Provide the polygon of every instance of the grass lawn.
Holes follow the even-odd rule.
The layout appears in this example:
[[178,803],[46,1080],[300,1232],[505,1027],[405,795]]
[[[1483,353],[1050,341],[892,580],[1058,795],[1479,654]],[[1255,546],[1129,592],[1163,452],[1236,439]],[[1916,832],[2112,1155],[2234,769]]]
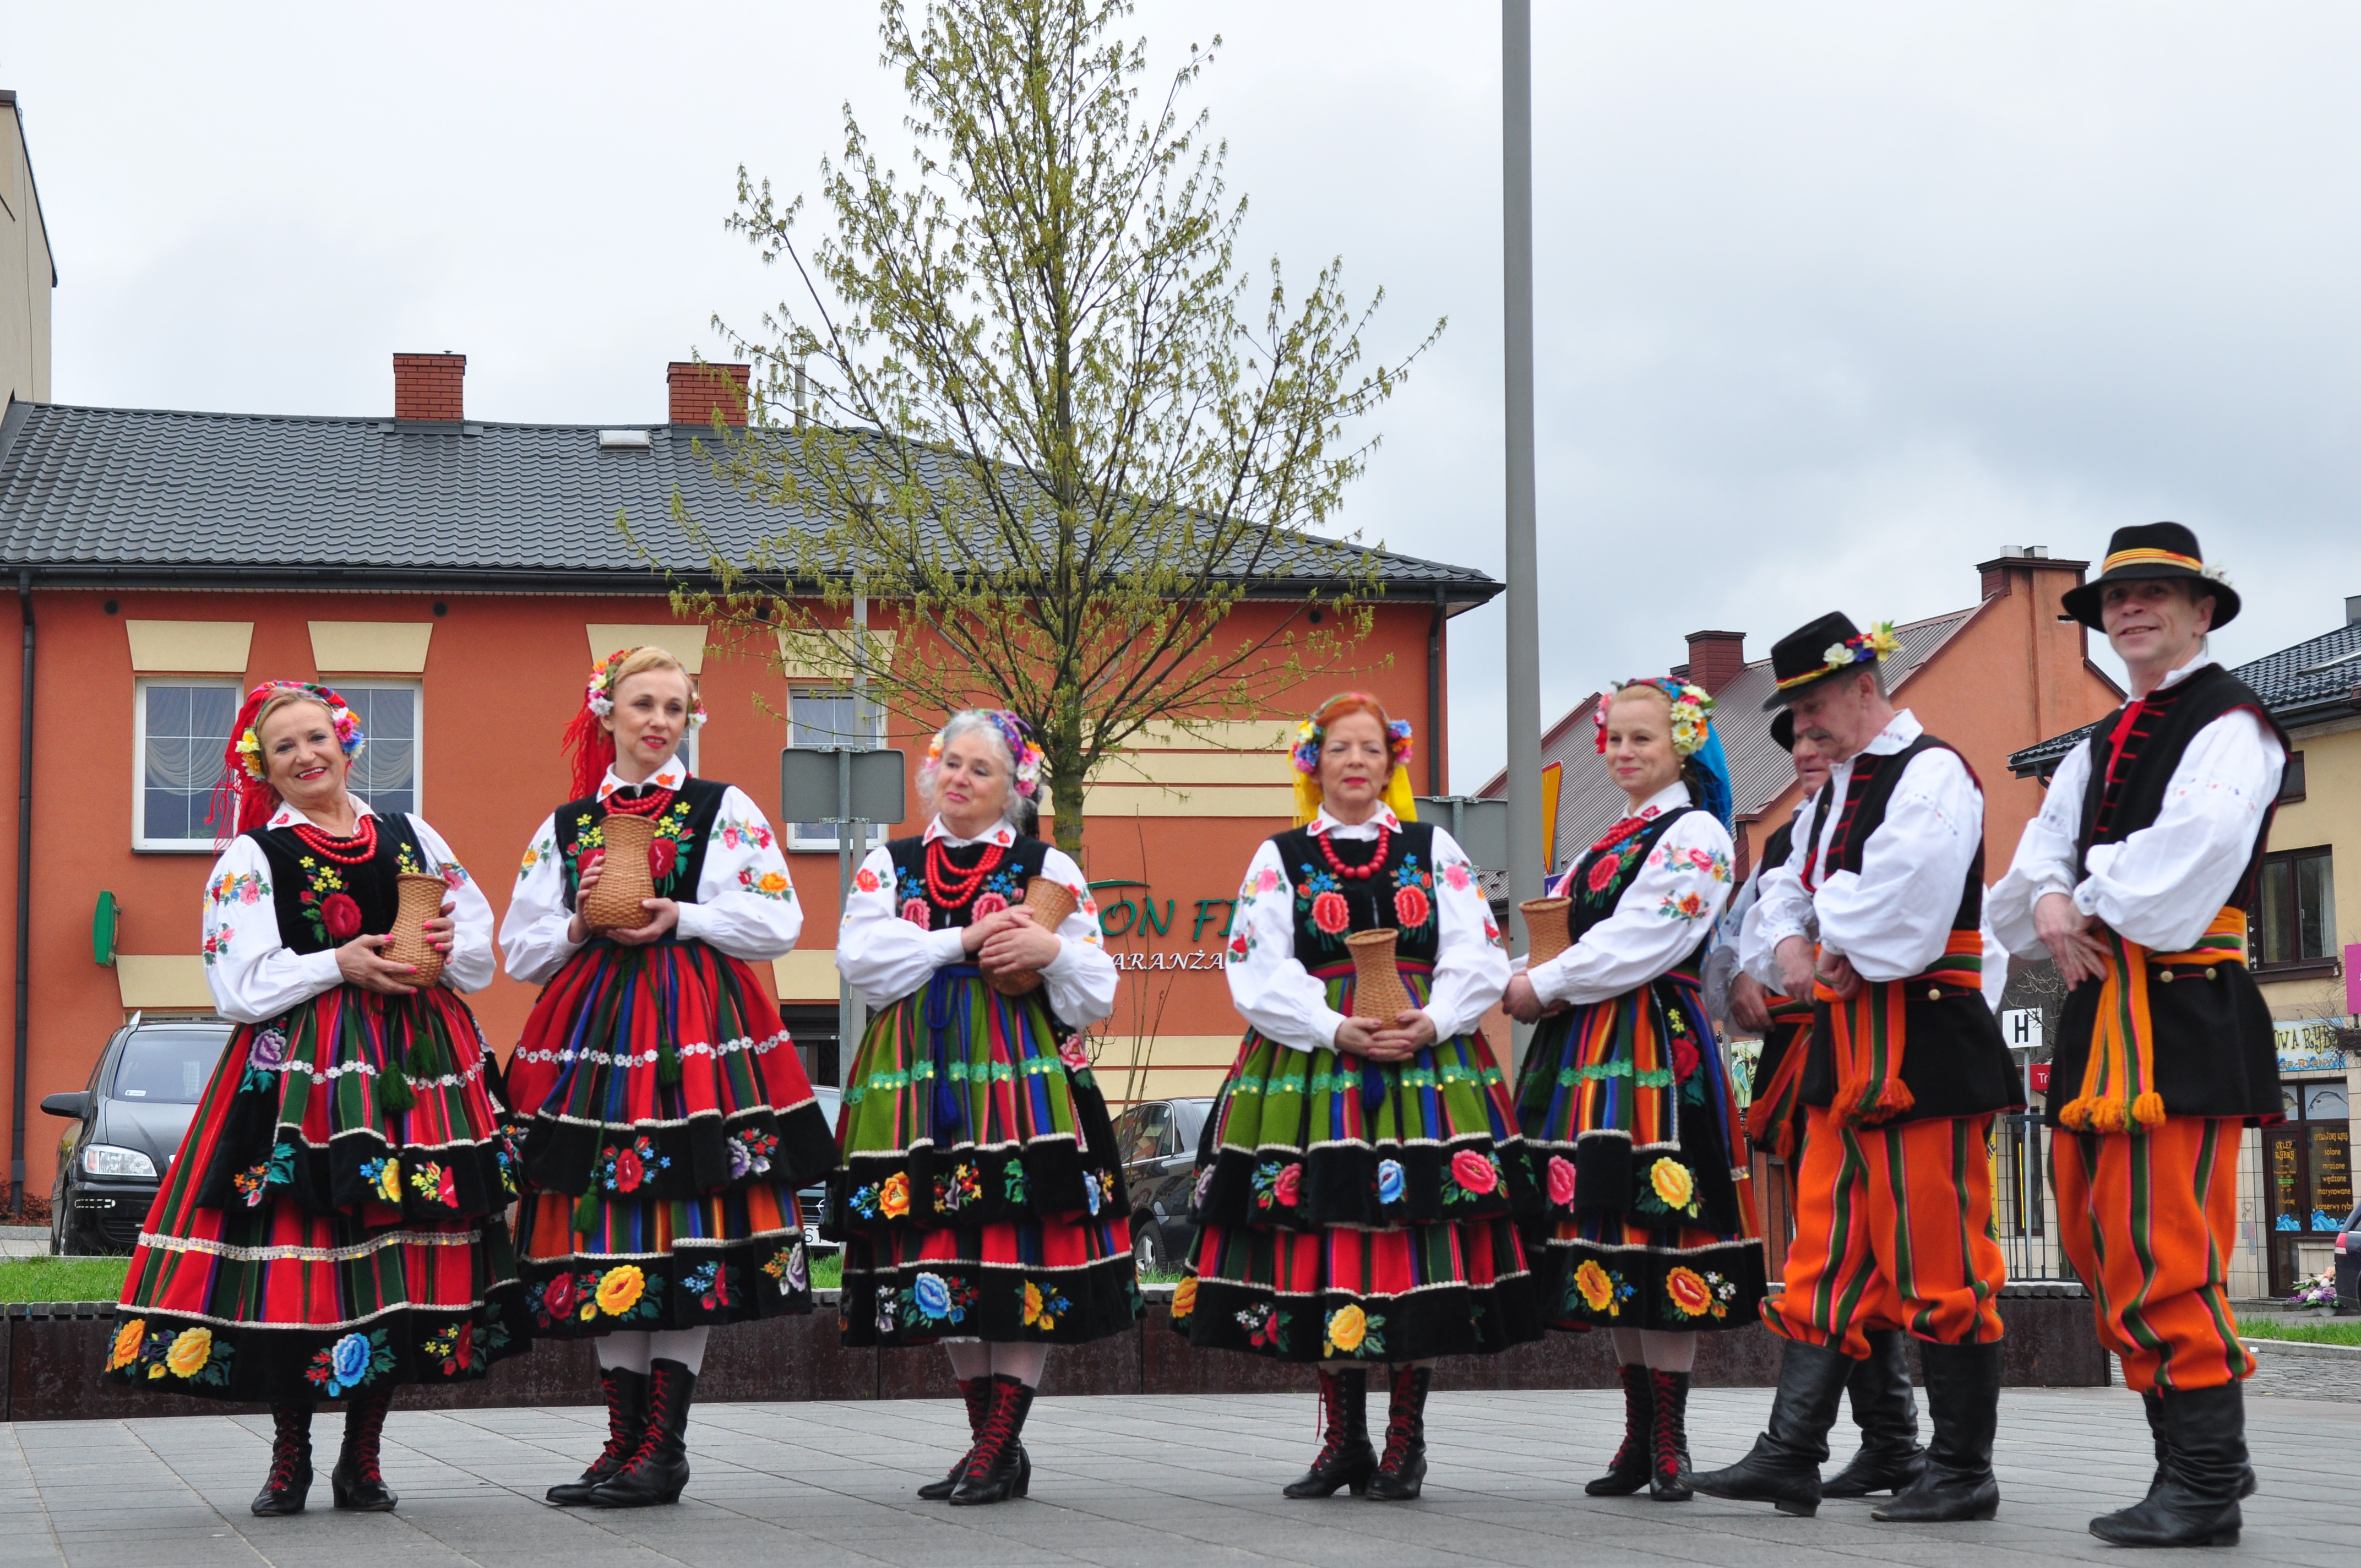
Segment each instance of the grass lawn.
[[842,1256],[840,1250],[823,1253],[814,1252],[810,1256],[810,1285],[813,1289],[840,1288]]
[[115,1300],[119,1298],[129,1259],[121,1257],[57,1257],[39,1255],[24,1258],[0,1259],[0,1302]]
[[2240,1324],[2241,1337],[2257,1340],[2275,1340],[2355,1345],[2361,1345],[2361,1319],[2315,1319],[2308,1321],[2246,1321]]

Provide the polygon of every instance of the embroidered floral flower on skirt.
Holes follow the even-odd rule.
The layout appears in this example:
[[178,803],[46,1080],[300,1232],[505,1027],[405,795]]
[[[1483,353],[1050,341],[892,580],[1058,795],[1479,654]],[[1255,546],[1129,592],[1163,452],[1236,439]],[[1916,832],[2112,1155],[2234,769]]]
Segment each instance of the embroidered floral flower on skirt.
[[[1173,1308],[1173,1326],[1195,1343],[1292,1360],[1397,1361],[1499,1350],[1542,1336],[1543,1324],[1516,1223],[1542,1203],[1499,1068],[1480,1034],[1443,1039],[1400,1064],[1382,1064],[1322,1048],[1304,1053],[1249,1032],[1223,1086],[1201,1150],[1194,1208],[1201,1229]],[[1352,967],[1315,969],[1336,1011],[1351,1012]],[[1432,970],[1406,962],[1400,970],[1415,1003],[1426,1001]]]
[[1535,1034],[1518,1087],[1519,1116],[1543,1185],[1547,1212],[1526,1228],[1543,1301],[1554,1327],[1572,1330],[1594,1326],[1674,1331],[1738,1328],[1755,1321],[1764,1286],[1764,1260],[1752,1199],[1748,1160],[1727,1060],[1710,1028],[1696,980],[1683,970],[1620,996],[1545,1017]]
[[393,1384],[480,1378],[492,1362],[526,1347],[522,1294],[502,1212],[513,1193],[509,1147],[487,1080],[488,1052],[466,1003],[445,987],[397,998],[343,985],[266,1024],[236,1029],[199,1104],[131,1260],[104,1376],[135,1386],[240,1401],[280,1402],[328,1398]]
[[1045,988],[1014,998],[994,992],[973,964],[940,968],[928,983],[873,1018],[848,1075],[839,1132],[842,1163],[830,1183],[827,1234],[845,1242],[840,1326],[846,1344],[911,1345],[960,1336],[995,1342],[1082,1343],[1128,1329],[1142,1310],[1129,1244],[1128,1206],[1108,1115],[1082,1047],[1049,1013]]
[[536,1334],[566,1337],[719,1324],[810,1310],[808,1261],[795,1193],[833,1167],[835,1142],[794,1052],[769,988],[747,965],[694,939],[631,947],[598,939],[575,955],[544,987],[509,1068],[509,1089],[526,1126],[518,1236],[530,1322]]

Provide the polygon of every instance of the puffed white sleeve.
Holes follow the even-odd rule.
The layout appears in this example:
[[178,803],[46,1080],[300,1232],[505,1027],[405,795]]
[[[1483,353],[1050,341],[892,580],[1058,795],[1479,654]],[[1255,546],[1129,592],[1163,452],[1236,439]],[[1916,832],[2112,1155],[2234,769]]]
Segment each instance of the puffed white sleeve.
[[1326,990],[1294,956],[1293,893],[1276,843],[1267,840],[1255,853],[1238,894],[1225,953],[1225,971],[1235,1008],[1249,1025],[1267,1038],[1304,1052],[1332,1045],[1344,1016],[1327,1004]]
[[1074,894],[1076,906],[1056,928],[1060,944],[1060,955],[1042,970],[1052,1009],[1061,1021],[1079,1029],[1113,1015],[1119,976],[1112,959],[1104,950],[1095,900],[1079,866],[1064,851],[1053,847],[1047,849],[1041,874],[1066,886]]
[[2170,777],[2156,821],[2114,844],[2093,846],[2083,860],[2088,874],[2072,891],[2075,905],[2130,941],[2158,951],[2184,950],[2197,941],[2235,889],[2249,862],[2264,813],[2277,796],[2285,762],[2284,750],[2254,713],[2241,708],[2213,719],[2193,737]]
[[335,949],[300,955],[285,947],[277,919],[270,870],[261,849],[252,839],[241,836],[215,862],[205,888],[203,916],[203,962],[218,1014],[234,1022],[251,1025],[270,1019],[343,983]]
[[556,842],[555,813],[536,828],[521,860],[518,880],[498,933],[508,974],[519,981],[536,985],[549,979],[583,945],[569,939],[573,914],[563,858]]
[[889,850],[881,845],[870,851],[857,872],[843,910],[835,952],[839,971],[862,992],[871,1008],[881,1007],[913,992],[930,978],[936,968],[961,961],[965,956],[960,928],[929,931],[901,917],[896,894],[895,878]]
[[2035,927],[2034,908],[2048,894],[2070,894],[2077,882],[2076,848],[2091,763],[2091,743],[2087,739],[2070,751],[2050,779],[2039,813],[2025,827],[2006,872],[1992,889],[1984,905],[1991,931],[2006,950],[2028,956],[2047,956]]
[[1982,829],[1982,796],[1960,758],[1949,750],[1934,749],[1911,758],[1888,803],[1884,817],[1863,844],[1861,871],[1828,873],[1814,899],[1824,954],[1845,956],[1863,980],[1881,982],[1905,979],[1926,970],[1944,952]]
[[430,861],[428,869],[442,877],[450,889],[448,902],[452,904],[453,940],[442,974],[442,981],[460,992],[478,992],[488,986],[499,972],[493,940],[493,915],[486,896],[443,838],[418,815],[409,814],[406,818]]
[[1811,894],[1803,884],[1801,872],[1814,838],[1816,793],[1798,804],[1787,860],[1777,864],[1765,864],[1757,879],[1759,885],[1752,907],[1746,912],[1739,929],[1739,967],[1774,994],[1782,993],[1775,952],[1779,943],[1793,935],[1817,941],[1817,929]]
[[1434,873],[1438,948],[1425,1012],[1439,1041],[1472,1032],[1506,987],[1511,970],[1473,861],[1448,833],[1438,826],[1433,832],[1432,852]]
[[1690,811],[1679,817],[1663,835],[1619,897],[1615,909],[1557,957],[1527,971],[1537,996],[1546,1005],[1591,1003],[1631,991],[1666,972],[1700,944],[1713,928],[1732,892],[1732,841],[1708,812]]
[[771,961],[793,950],[800,932],[802,913],[775,836],[760,810],[741,790],[729,786],[708,832],[704,858],[694,899],[678,904],[677,932],[682,938],[699,940],[733,958],[751,962]]

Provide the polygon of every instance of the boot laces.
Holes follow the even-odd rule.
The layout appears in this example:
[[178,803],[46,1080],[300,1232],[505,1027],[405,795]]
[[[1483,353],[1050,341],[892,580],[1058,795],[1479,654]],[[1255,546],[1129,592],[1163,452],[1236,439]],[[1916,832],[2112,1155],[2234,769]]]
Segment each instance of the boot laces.
[[379,1451],[383,1420],[390,1407],[390,1394],[356,1402],[352,1409],[352,1460],[357,1479],[377,1485],[382,1481]]
[[1019,1394],[1015,1384],[995,1384],[993,1388],[987,1413],[968,1460],[962,1479],[981,1483],[1000,1463],[1016,1433],[1016,1415]]
[[677,1395],[677,1386],[668,1377],[652,1376],[649,1381],[649,1394],[645,1425],[636,1444],[628,1449],[624,1469],[635,1469],[652,1462],[658,1456],[672,1419],[672,1409]]
[[1655,1470],[1662,1475],[1676,1475],[1680,1469],[1680,1450],[1683,1437],[1675,1412],[1673,1374],[1651,1373],[1656,1391],[1658,1412],[1653,1425],[1653,1454]]
[[1622,1442],[1610,1462],[1610,1470],[1620,1471],[1629,1465],[1637,1452],[1646,1444],[1653,1421],[1653,1408],[1646,1372],[1626,1364],[1622,1369],[1622,1380],[1626,1399],[1626,1428]]
[[1342,1376],[1330,1375],[1321,1377],[1321,1410],[1323,1431],[1322,1445],[1313,1462],[1314,1468],[1325,1467],[1337,1458],[1344,1448],[1345,1419]]
[[288,1491],[293,1488],[297,1470],[304,1456],[304,1440],[308,1435],[308,1420],[289,1415],[276,1417],[271,1464],[265,1486],[271,1491]]
[[1397,1474],[1409,1460],[1409,1446],[1417,1437],[1418,1409],[1412,1397],[1419,1371],[1413,1368],[1406,1370],[1395,1380],[1387,1427],[1386,1444],[1379,1467],[1390,1474]]

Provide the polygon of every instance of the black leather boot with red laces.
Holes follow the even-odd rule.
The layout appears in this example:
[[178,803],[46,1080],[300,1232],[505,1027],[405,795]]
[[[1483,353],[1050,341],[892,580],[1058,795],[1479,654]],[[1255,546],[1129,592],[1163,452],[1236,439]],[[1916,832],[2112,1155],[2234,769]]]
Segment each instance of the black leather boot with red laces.
[[1283,1488],[1283,1496],[1292,1499],[1324,1498],[1343,1486],[1357,1497],[1366,1492],[1378,1458],[1367,1435],[1366,1417],[1367,1376],[1366,1368],[1320,1369],[1323,1445],[1304,1475]]
[[349,1511],[390,1511],[397,1506],[398,1497],[383,1481],[380,1469],[380,1446],[383,1424],[390,1407],[390,1388],[352,1396],[348,1402],[342,1452],[331,1476],[334,1507]]
[[1608,1472],[1586,1484],[1586,1495],[1598,1497],[1628,1496],[1649,1485],[1654,1416],[1652,1387],[1648,1369],[1640,1364],[1620,1364],[1619,1371],[1626,1402],[1626,1425],[1622,1442],[1613,1457]]
[[1423,1409],[1432,1380],[1432,1368],[1413,1365],[1401,1368],[1393,1377],[1385,1449],[1368,1485],[1367,1497],[1378,1500],[1410,1500],[1419,1497],[1427,1467],[1423,1432]]
[[984,1423],[949,1501],[953,1507],[994,1504],[1026,1493],[1029,1472],[1019,1439],[1035,1392],[1013,1376],[997,1373],[989,1379],[989,1394]]
[[551,1486],[545,1495],[550,1503],[559,1506],[581,1506],[589,1504],[594,1488],[617,1475],[642,1442],[646,1423],[648,1376],[628,1367],[604,1367],[601,1371],[609,1429],[606,1445],[577,1481]]
[[274,1433],[269,1471],[264,1486],[252,1501],[250,1512],[258,1517],[288,1516],[304,1512],[308,1489],[313,1478],[310,1429],[314,1408],[307,1404],[272,1406]]
[[[971,1432],[971,1454],[975,1441],[981,1436],[990,1402],[991,1377],[987,1376],[958,1381],[958,1386],[964,1402]],[[928,1484],[917,1489],[917,1496],[923,1500],[945,1500],[954,1492],[966,1465],[968,1455],[962,1454],[943,1480]],[[1029,1456],[1025,1456],[1019,1442],[1020,1479],[1016,1493],[1023,1496],[1029,1475]]]
[[1685,1416],[1691,1378],[1690,1374],[1652,1369],[1648,1372],[1653,1409],[1651,1448],[1650,1497],[1657,1501],[1686,1501],[1694,1496],[1687,1479],[1691,1467],[1686,1444]]
[[697,1375],[680,1361],[659,1357],[652,1359],[648,1381],[646,1419],[638,1446],[613,1476],[593,1487],[588,1500],[594,1507],[631,1508],[675,1503],[691,1473],[686,1458],[685,1431]]

